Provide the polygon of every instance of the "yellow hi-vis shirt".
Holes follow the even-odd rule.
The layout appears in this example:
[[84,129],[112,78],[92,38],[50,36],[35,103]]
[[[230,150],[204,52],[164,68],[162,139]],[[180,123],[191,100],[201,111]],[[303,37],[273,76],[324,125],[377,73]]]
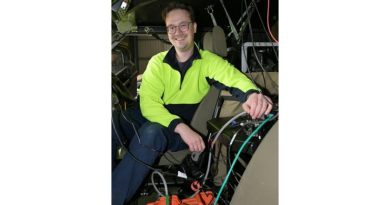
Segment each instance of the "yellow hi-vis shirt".
[[192,63],[190,62],[188,70],[184,71],[184,76],[181,75],[178,64],[176,61],[176,52],[173,46],[169,51],[165,51],[157,54],[151,58],[142,77],[142,83],[139,90],[140,106],[142,114],[145,118],[152,122],[157,122],[173,131],[179,123],[184,122],[189,124],[198,106],[203,98],[208,92],[212,84],[219,89],[227,90],[241,102],[245,102],[248,95],[258,91],[251,80],[225,60],[213,53],[198,49],[195,43],[192,59]]

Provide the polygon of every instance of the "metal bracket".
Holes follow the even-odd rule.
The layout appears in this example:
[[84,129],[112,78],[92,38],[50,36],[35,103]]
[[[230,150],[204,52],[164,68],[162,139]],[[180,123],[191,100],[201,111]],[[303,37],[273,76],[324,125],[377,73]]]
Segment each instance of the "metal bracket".
[[217,25],[215,18],[213,14],[213,9],[214,5],[209,5],[206,9],[207,11],[210,15],[214,26],[218,26]]

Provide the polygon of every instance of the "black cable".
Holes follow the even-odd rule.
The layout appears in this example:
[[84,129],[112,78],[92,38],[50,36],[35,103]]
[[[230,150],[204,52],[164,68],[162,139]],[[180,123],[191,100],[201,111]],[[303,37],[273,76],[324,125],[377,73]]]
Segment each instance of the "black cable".
[[[250,70],[250,69],[247,59],[246,55],[245,53],[247,52],[241,51],[243,52],[245,61],[248,67],[248,72],[251,80],[254,85],[258,90],[258,91],[260,90],[256,83],[255,82]],[[242,36],[241,41],[242,41],[241,45],[245,44],[244,43],[244,39]],[[241,6],[241,13],[243,13],[242,8],[243,10],[242,5],[242,3]],[[248,14],[248,9],[247,7],[246,12]],[[248,15],[247,16],[248,20],[249,19],[249,15]],[[244,22],[243,19],[242,21]],[[243,34],[244,36],[244,31]]]
[[[269,75],[267,71],[265,70],[260,61],[258,58],[257,54],[255,50],[254,43],[252,28],[249,17],[248,15],[247,19],[248,17],[248,22],[250,33],[251,38],[252,42],[252,48],[255,55],[257,61],[262,69],[267,75],[271,81],[277,88],[279,87]],[[248,13],[248,9],[247,5],[246,0],[244,0],[244,1],[246,8],[246,9]],[[245,56],[245,53],[244,54]]]
[[[152,170],[157,171],[159,170],[155,169],[149,165],[143,162],[136,157],[128,150],[127,149],[120,138],[115,126],[113,119],[114,118],[111,118],[112,124],[118,140],[120,143],[122,147],[125,151],[128,154],[136,161],[146,167]],[[171,175],[171,173],[168,174]]]
[[[168,161],[175,165],[180,165],[181,167],[181,162],[174,157],[170,152],[165,152],[163,155]],[[168,159],[165,155],[166,153],[170,155],[172,158],[173,159],[178,163],[180,164],[176,164]]]
[[[213,174],[211,170],[210,171],[211,175],[213,175],[213,176],[208,179],[213,178],[218,174],[219,170],[218,169],[218,165],[217,163],[217,172],[214,176]],[[227,167],[228,167],[227,161],[226,163],[223,159],[221,160],[223,164]],[[219,162],[220,161],[217,161],[215,156],[213,156],[213,158],[218,164]],[[229,182],[227,183],[231,185]]]
[[264,85],[264,87],[265,91],[267,86],[266,85],[266,81],[265,76],[263,71],[262,74]]
[[[267,88],[266,81],[265,77],[264,72],[261,72],[263,79],[264,86],[264,90],[267,90],[266,86]],[[245,60],[247,63],[246,59]],[[253,67],[248,67],[251,68]],[[245,54],[244,53],[244,55],[245,55]],[[248,66],[248,63],[247,64]]]
[[[248,68],[248,72],[251,80],[252,82],[258,90],[259,91],[261,95],[263,95],[263,96],[269,104],[273,105],[272,101],[271,103],[267,98],[265,98],[262,92],[259,90],[261,90],[257,85],[254,80],[254,79],[250,70],[250,68]],[[244,55],[244,57],[247,64],[249,67],[249,65],[246,58],[247,58],[245,52],[243,53]],[[272,77],[271,79],[269,75],[269,77],[273,82]],[[243,39],[242,37],[242,41],[243,43]]]
[[[231,153],[231,147],[235,141],[235,138],[232,138],[230,144],[229,142],[229,146],[227,148],[228,159],[228,163],[227,170],[229,170],[232,165],[231,162],[230,151]],[[241,180],[238,180],[236,175],[233,169],[232,172],[232,173],[234,177],[237,182],[238,185],[240,181]],[[238,133],[244,129],[244,127],[241,128],[234,134],[238,135]]]
[[[204,184],[202,183],[210,179],[212,179],[217,175],[219,171],[218,168],[218,163],[217,166],[217,174],[216,172],[214,176],[211,169],[211,166],[214,166],[212,165],[210,165],[210,170],[211,176],[207,178],[202,179],[204,180],[199,181],[200,184]],[[212,155],[211,150],[210,148],[209,155],[211,155],[213,159],[217,164],[218,162],[217,160],[216,162],[216,157]],[[224,164],[226,165],[225,161]]]
[[[257,54],[255,50],[254,44],[253,35],[252,29],[250,21],[249,16],[247,18],[249,19],[248,23],[251,36],[252,42],[252,48],[257,60],[259,64],[262,69],[267,75],[271,81],[271,83],[272,81],[277,88],[278,88],[278,86],[274,81],[269,75],[268,73],[261,64],[261,63],[258,58]],[[244,0],[244,1],[246,8],[246,9],[248,13],[248,9],[247,5],[246,0]],[[269,103],[272,105],[274,104],[272,103],[268,100],[268,99],[263,96],[267,101]],[[249,72],[251,77],[252,77],[252,81],[253,81],[253,77],[252,76],[250,72]],[[256,87],[258,86],[255,83]],[[245,51],[244,54],[245,56]],[[263,95],[261,92],[260,93]],[[249,71],[249,69],[247,70]],[[245,57],[246,59],[246,56]]]
[[[278,88],[278,86],[274,81],[269,75],[267,71],[264,68],[261,63],[255,50],[254,43],[252,28],[250,21],[249,19],[248,23],[251,37],[252,41],[252,48],[255,55],[256,59],[258,62],[263,71],[264,71],[277,88]],[[248,10],[248,9],[247,5],[246,0],[244,0],[245,5],[247,10]]]
[[[220,197],[219,200],[223,200],[222,201],[225,205],[229,205],[230,204],[226,202],[223,198],[224,197]],[[221,194],[222,196],[222,193]]]
[[[200,182],[200,183],[204,183],[202,182],[210,179],[211,179],[215,177],[219,171],[218,169],[218,165],[219,161],[218,158],[213,155],[212,155],[213,161],[214,159],[214,164],[210,166],[213,166],[215,163],[217,166],[217,173],[214,175],[211,168],[210,172],[212,176],[208,178],[201,181]],[[216,191],[212,188],[208,186],[205,183],[203,186],[202,184],[202,188],[204,186],[209,188],[210,189],[214,192],[216,193],[219,191]],[[227,162],[226,162],[222,159],[223,164],[226,166],[228,166]],[[226,184],[229,185],[234,189],[232,184],[229,182]],[[211,137],[210,135],[211,139],[213,135],[214,136],[217,133],[219,132],[215,132]],[[221,152],[221,146],[219,149],[219,152]],[[210,144],[213,140],[209,140]],[[212,154],[210,149],[209,154]],[[219,145],[222,146],[222,144]],[[214,182],[213,185],[215,185]],[[225,202],[224,202],[225,204],[227,203]],[[219,158],[219,153],[218,156]]]
[[[245,53],[247,52],[241,51],[243,52],[245,61],[248,67],[248,71],[250,76],[250,80],[251,79],[253,84],[255,85],[258,90],[260,90],[254,80],[249,67],[249,63],[248,65],[246,54]],[[242,41],[241,45],[245,44],[244,43],[244,39],[242,36],[241,41]],[[242,10],[243,9],[241,5],[241,13],[243,13]],[[247,15],[249,11],[248,12],[248,7],[246,10]],[[249,18],[249,16],[246,17]],[[242,21],[244,22],[243,19]],[[244,36],[244,31],[243,34]]]
[[257,7],[256,2],[253,1],[255,0],[252,0],[253,3],[259,16],[261,23],[266,34],[268,38],[269,42],[271,42],[272,47],[277,60],[279,62],[278,56],[275,48],[273,44],[273,42],[270,37],[266,28],[264,24],[259,11]]
[[[214,156],[212,152],[214,151],[213,146],[211,146],[212,141],[214,140],[213,137],[215,137],[218,132],[214,132],[213,134],[209,136],[208,143],[209,147],[210,147],[209,151],[209,155],[211,156],[214,161],[214,163],[212,164],[210,164],[210,172],[212,176],[209,178],[202,180],[201,183],[202,183],[207,180],[216,177],[219,172],[218,166],[219,160],[219,153],[222,153],[221,152],[221,148],[222,144],[220,144],[219,152],[218,154],[217,152],[218,158]],[[213,173],[212,171],[213,169],[211,168],[215,165],[216,165],[216,169],[215,167],[216,173]],[[222,158],[222,162],[227,166],[224,160]],[[211,163],[211,157],[208,163]]]
[[163,43],[170,45],[172,45],[171,42],[167,41],[168,40],[162,39],[162,38],[158,36],[159,35],[153,32],[151,35],[155,38]]
[[[262,93],[257,85],[254,80],[250,70],[249,65],[247,61],[246,52],[242,51],[244,55],[245,61],[248,67],[248,70],[250,78],[252,82],[257,89],[260,93],[265,99],[269,104],[273,105],[273,103],[269,101],[266,97],[264,97],[263,93]],[[263,70],[264,71],[266,72],[265,70],[259,61],[257,57],[257,54],[254,49],[254,43],[253,36],[251,28],[250,19],[249,15],[247,15],[247,18],[252,38],[252,46],[258,62]],[[247,5],[246,6],[246,1],[244,0],[246,7],[246,13],[250,13],[249,12]],[[268,76],[271,80],[273,82],[276,84],[273,80],[269,75],[267,72],[267,74]],[[244,43],[244,38],[241,38],[242,42],[242,46]],[[242,6],[241,8],[241,14],[242,12]],[[277,85],[276,85],[277,87],[279,86]]]
[[[214,156],[216,155],[212,155],[214,162],[214,163],[212,166],[211,164],[210,172],[213,177],[214,178],[219,172],[218,164],[219,162],[219,157],[221,154],[222,143],[219,144],[219,150],[218,148],[219,152],[217,153],[217,157]],[[211,169],[214,165],[216,165],[215,169],[216,173],[213,173],[212,170],[214,169]],[[216,131],[215,133],[217,133]],[[210,146],[211,148],[211,145]],[[223,159],[222,160],[223,162]]]
[[278,118],[279,112],[278,112],[274,115],[275,116],[271,118],[270,121],[274,120],[277,116]]
[[[232,165],[231,164],[231,154],[230,156],[231,149],[231,145],[229,145],[228,150],[228,160],[229,166],[227,166],[228,170],[229,170]],[[232,172],[232,173],[238,185],[240,181],[238,178],[237,180],[237,176],[234,171],[233,169]],[[239,178],[241,179],[241,177]]]

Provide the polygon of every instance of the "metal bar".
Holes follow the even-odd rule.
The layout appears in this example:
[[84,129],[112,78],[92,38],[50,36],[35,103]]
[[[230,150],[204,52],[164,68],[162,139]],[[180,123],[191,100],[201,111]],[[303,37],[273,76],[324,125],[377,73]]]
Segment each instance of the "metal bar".
[[138,38],[139,37],[135,36],[131,38],[133,42],[132,43],[132,52],[134,56],[134,62],[135,66],[134,67],[137,72],[139,72],[139,64],[138,49]]
[[241,38],[243,34],[243,33],[248,25],[251,17],[254,11],[254,9],[250,10],[249,10],[247,18],[245,22],[240,29],[239,37]]
[[[236,25],[238,26],[239,24],[242,20],[246,14],[247,9],[246,11],[245,9],[245,11],[238,21]],[[253,1],[252,0],[249,6],[248,5],[248,9],[249,11],[252,7],[252,4],[258,3],[259,1],[259,0],[255,2]]]
[[229,23],[230,26],[237,41],[239,38],[239,37],[236,29],[227,11],[223,2],[223,0],[220,0],[221,3],[224,9],[228,19]]

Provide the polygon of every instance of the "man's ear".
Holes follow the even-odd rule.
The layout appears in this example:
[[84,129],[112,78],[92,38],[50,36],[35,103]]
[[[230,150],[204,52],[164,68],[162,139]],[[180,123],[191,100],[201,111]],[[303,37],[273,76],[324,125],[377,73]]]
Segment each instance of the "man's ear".
[[197,23],[195,22],[193,23],[194,29],[194,33],[198,32],[197,31]]

